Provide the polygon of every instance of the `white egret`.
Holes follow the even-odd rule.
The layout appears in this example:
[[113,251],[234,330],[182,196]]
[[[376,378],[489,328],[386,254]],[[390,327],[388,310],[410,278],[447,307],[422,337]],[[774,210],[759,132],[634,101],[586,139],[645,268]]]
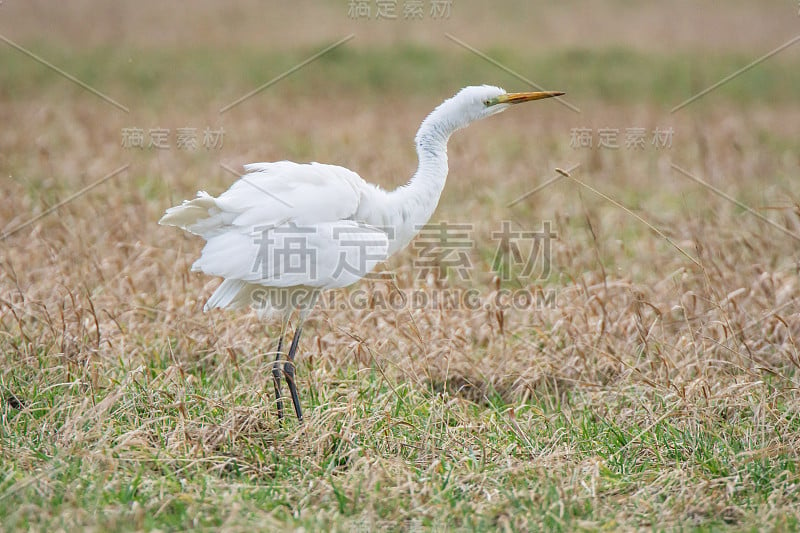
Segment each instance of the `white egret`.
[[432,215],[437,205],[448,174],[447,143],[451,134],[477,120],[500,112],[515,104],[565,94],[559,91],[508,93],[496,86],[468,86],[437,107],[422,123],[415,137],[419,166],[411,181],[393,191],[386,191],[365,181],[357,174],[343,167],[316,163],[300,164],[286,161],[245,165],[247,173],[220,196],[214,197],[201,190],[194,199],[168,209],[158,223],[179,227],[208,241],[191,270],[224,278],[203,309],[255,307],[261,315],[280,314],[283,320],[276,357],[272,369],[279,418],[283,418],[280,362],[283,340],[289,320],[296,311],[298,318],[294,334],[283,368],[297,418],[302,421],[302,411],[295,383],[295,357],[304,321],[322,290],[347,286],[361,279],[378,264],[408,244]]

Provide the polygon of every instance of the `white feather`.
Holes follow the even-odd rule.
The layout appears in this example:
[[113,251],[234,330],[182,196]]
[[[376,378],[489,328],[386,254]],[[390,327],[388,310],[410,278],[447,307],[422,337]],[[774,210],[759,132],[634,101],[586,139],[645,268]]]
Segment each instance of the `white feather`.
[[[288,315],[295,307],[292,302],[281,305],[276,300],[313,291],[347,286],[361,279],[388,257],[408,244],[433,214],[444,186],[447,174],[447,142],[452,133],[474,121],[506,109],[510,105],[497,100],[506,92],[496,86],[466,87],[436,108],[423,122],[415,138],[419,161],[418,171],[408,184],[389,193],[368,183],[355,173],[343,167],[316,163],[300,164],[287,161],[246,164],[246,173],[218,198],[201,191],[194,199],[167,210],[160,223],[177,226],[206,239],[207,243],[191,269],[226,279],[209,300],[205,308],[243,307],[258,299],[260,312],[280,311]],[[302,241],[299,252],[287,260],[299,237]]]

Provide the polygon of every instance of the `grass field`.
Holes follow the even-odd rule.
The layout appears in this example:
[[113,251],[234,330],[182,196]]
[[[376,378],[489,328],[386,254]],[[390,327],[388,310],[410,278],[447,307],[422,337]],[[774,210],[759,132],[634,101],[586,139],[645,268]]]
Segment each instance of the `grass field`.
[[[800,255],[800,44],[788,46],[684,106],[676,107],[800,34],[796,5],[783,2],[731,2],[726,8],[682,3],[605,1],[594,17],[582,3],[512,3],[490,12],[478,2],[455,2],[447,21],[352,20],[346,2],[320,3],[302,15],[277,2],[266,19],[249,15],[261,4],[200,2],[189,12],[151,2],[100,7],[80,0],[69,9],[36,2],[0,4],[0,183],[0,530],[435,530],[796,530],[800,525],[800,350]],[[471,126],[450,141],[450,176],[433,223],[468,224],[467,268],[419,273],[425,243],[417,242],[386,263],[380,280],[362,282],[329,298],[308,321],[297,367],[307,423],[277,423],[270,366],[278,327],[247,313],[201,312],[219,280],[188,272],[203,242],[155,224],[165,209],[203,189],[217,195],[231,185],[244,162],[286,160],[338,163],[387,188],[404,183],[416,168],[412,136],[428,111],[463,85],[488,83],[523,91],[530,86],[509,70],[566,95],[565,102],[539,101]],[[549,259],[537,255],[532,276],[517,261],[499,269],[497,233],[505,222],[520,232],[552,227]],[[223,146],[181,150],[175,139],[178,128],[225,130]],[[356,37],[223,113],[219,110],[350,33]],[[123,147],[123,130],[170,129],[166,149]],[[31,57],[32,53],[114,101],[109,102]],[[388,305],[399,294],[428,296],[424,304]],[[646,132],[641,148],[624,146],[634,127]],[[489,62],[445,36],[445,31],[495,60]],[[590,132],[593,147],[574,146],[577,131]],[[603,133],[617,132],[616,147],[598,146]],[[435,297],[467,294],[470,300],[433,303]],[[654,131],[672,131],[668,143],[653,143]],[[556,168],[574,169],[559,180]]]

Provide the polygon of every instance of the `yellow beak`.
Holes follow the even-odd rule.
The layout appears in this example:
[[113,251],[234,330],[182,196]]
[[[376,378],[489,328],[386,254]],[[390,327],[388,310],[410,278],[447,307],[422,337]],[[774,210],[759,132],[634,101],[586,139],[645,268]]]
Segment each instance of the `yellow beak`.
[[516,104],[534,100],[560,96],[566,93],[557,91],[542,91],[540,92],[531,92],[509,93],[501,95],[489,101],[488,106],[499,104]]

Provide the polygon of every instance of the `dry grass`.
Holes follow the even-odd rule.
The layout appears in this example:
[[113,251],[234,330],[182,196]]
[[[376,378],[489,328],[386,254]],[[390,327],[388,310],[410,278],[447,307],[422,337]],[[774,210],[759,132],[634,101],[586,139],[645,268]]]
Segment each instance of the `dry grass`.
[[[181,102],[142,103],[126,117],[70,87],[63,101],[47,86],[35,94],[1,93],[0,121],[25,126],[0,130],[0,225],[6,232],[125,163],[131,168],[2,241],[0,267],[0,458],[0,518],[8,529],[329,529],[542,530],[676,528],[794,529],[799,525],[797,451],[800,447],[798,257],[800,210],[796,191],[800,110],[794,102],[744,105],[727,98],[709,98],[673,115],[646,97],[629,106],[588,98],[579,116],[554,103],[540,103],[473,126],[451,142],[451,176],[435,220],[474,223],[471,280],[415,280],[413,246],[389,262],[395,281],[365,282],[350,291],[367,291],[373,305],[320,308],[308,324],[298,368],[308,423],[276,424],[269,367],[276,328],[246,314],[201,312],[217,281],[187,272],[202,243],[154,223],[165,208],[203,188],[220,193],[234,179],[217,165],[286,158],[340,163],[385,186],[402,183],[416,164],[410,141],[419,120],[439,98],[330,89],[298,96],[278,86],[220,119],[214,109],[196,108],[203,90],[188,89],[177,75],[164,81]],[[497,284],[491,271],[492,235],[503,219],[530,230],[549,219],[557,233],[550,276],[539,281]],[[229,134],[222,152],[132,151],[119,148],[120,127],[216,127],[221,121]],[[673,127],[675,141],[669,150],[575,150],[569,146],[571,127]],[[479,308],[390,309],[373,303],[397,290],[435,292],[445,287],[479,292]],[[663,234],[566,177],[510,208],[507,204],[576,162],[575,176],[643,217]],[[555,293],[555,300],[513,310],[497,305],[498,290],[522,288]],[[732,196],[757,216],[671,168],[674,163]],[[135,87],[114,95],[137,103]]]
[[[53,4],[44,0],[32,0],[28,2],[6,2],[2,6],[7,36],[28,42],[54,40],[70,48],[118,46],[126,47],[253,47],[263,49],[287,49],[319,45],[355,32],[361,46],[402,45],[409,42],[444,47],[448,45],[441,32],[450,32],[480,47],[515,47],[531,53],[550,52],[579,45],[602,48],[622,45],[652,52],[735,50],[758,56],[796,34],[797,5],[781,0],[761,0],[757,7],[747,0],[729,0],[722,6],[702,4],[689,0],[673,0],[667,10],[657,1],[609,0],[595,6],[574,0],[556,3],[507,0],[497,9],[486,9],[485,3],[478,0],[453,1],[450,18],[436,20],[430,17],[426,2],[424,19],[406,23],[402,20],[403,0],[397,0],[398,21],[375,21],[377,9],[372,2],[371,19],[348,17],[349,0],[316,1],[312,7],[277,1],[242,0],[222,4],[209,0],[197,0],[189,10],[178,4],[165,4],[155,0],[99,5],[91,0],[75,0],[68,5]],[[87,25],[87,18],[98,23]]]

